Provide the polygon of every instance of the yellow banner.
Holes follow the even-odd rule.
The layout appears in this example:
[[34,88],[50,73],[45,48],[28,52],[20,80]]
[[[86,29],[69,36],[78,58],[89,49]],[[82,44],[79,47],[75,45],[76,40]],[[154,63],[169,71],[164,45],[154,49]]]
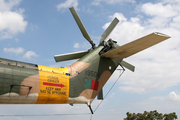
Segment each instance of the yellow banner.
[[58,68],[60,69],[54,68],[43,66],[38,65],[39,73],[39,92],[38,99],[36,103],[37,104],[60,104],[67,103],[69,95],[69,76],[66,75],[66,73],[68,73],[67,67],[63,68]]

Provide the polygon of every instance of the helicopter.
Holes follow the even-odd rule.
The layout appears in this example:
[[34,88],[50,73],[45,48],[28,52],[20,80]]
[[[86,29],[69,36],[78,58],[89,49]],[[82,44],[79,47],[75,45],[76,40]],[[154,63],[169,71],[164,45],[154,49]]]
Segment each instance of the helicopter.
[[91,48],[85,51],[56,55],[54,57],[55,61],[59,62],[77,59],[79,59],[71,65],[66,67],[56,68],[40,65],[0,58],[0,104],[71,104],[69,105],[78,104],[87,104],[93,114],[91,104],[96,97],[96,95],[98,100],[103,100],[103,87],[109,79],[118,66],[125,67],[133,72],[135,71],[135,67],[129,63],[123,60],[126,58],[167,39],[171,37],[170,36],[157,32],[152,33],[136,40],[121,46],[119,46],[115,40],[110,39],[106,41],[107,38],[116,26],[118,24],[119,20],[115,18],[100,37],[100,41],[97,47],[86,30],[74,7],[71,7],[70,10],[82,34],[87,41],[91,44]]

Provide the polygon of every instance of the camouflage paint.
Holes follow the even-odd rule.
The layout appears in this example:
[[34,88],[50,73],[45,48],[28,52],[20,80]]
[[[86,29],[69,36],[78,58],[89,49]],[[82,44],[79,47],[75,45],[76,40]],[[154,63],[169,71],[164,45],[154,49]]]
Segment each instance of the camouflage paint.
[[38,94],[37,93],[39,89],[39,73],[37,67],[37,65],[33,64],[26,63],[20,62],[4,59],[1,58],[0,61],[0,103],[3,104],[33,104],[36,102]]
[[55,68],[32,64],[15,61],[4,59],[0,59],[0,66],[0,104],[63,104],[67,103],[72,104],[90,104],[100,91],[119,64],[122,59],[113,59],[100,57],[99,52],[102,50],[103,46],[98,46],[98,47],[71,65],[67,67],[61,68]]
[[26,63],[15,61],[0,58],[0,104],[56,104],[67,103],[69,95],[69,78],[68,71],[67,67],[63,68],[55,68],[38,65]]
[[[72,77],[70,77],[70,90],[69,97],[72,98],[76,98],[73,102],[79,98],[81,100],[83,96],[84,97],[83,99],[89,100],[90,100],[91,103],[94,98],[95,98],[107,81],[119,64],[119,62],[123,59],[116,59],[104,58],[99,56],[99,53],[103,47],[104,46],[99,46],[88,54],[86,55],[70,66],[68,67],[69,71],[69,72]],[[68,102],[72,104],[74,103]],[[70,69],[71,67],[71,71]]]

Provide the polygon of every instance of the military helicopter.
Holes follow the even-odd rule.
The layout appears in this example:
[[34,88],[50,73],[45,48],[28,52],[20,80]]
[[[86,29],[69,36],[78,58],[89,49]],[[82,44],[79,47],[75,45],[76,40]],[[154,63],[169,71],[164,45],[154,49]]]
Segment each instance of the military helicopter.
[[119,46],[115,40],[109,39],[107,42],[106,39],[118,23],[120,21],[116,18],[115,18],[101,36],[100,41],[98,46],[93,42],[85,28],[77,13],[73,7],[71,7],[70,10],[81,32],[84,37],[92,46],[89,50],[72,53],[57,55],[54,56],[56,62],[78,59],[75,63],[67,67],[59,68],[54,68],[35,64],[27,63],[11,60],[0,58],[0,104],[71,104],[69,105],[78,104],[86,104],[90,109],[92,113],[91,104],[96,97],[101,100],[103,99],[103,87],[113,73],[119,65],[123,66],[128,69],[134,72],[135,68],[134,66],[122,60],[143,50],[167,39],[171,37],[164,34],[157,32],[152,33],[146,36],[129,43],[122,46]]

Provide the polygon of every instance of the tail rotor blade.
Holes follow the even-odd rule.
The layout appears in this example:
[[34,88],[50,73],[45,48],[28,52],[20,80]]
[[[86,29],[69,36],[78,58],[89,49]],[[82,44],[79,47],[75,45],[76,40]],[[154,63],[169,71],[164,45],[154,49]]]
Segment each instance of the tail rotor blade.
[[116,18],[115,18],[104,32],[101,36],[100,43],[104,41],[109,35],[116,26],[118,23],[120,21]]
[[70,10],[77,24],[80,29],[82,34],[83,34],[84,38],[86,38],[91,44],[93,47],[95,45],[89,35],[81,20],[78,15],[73,6],[72,8],[71,6]]

